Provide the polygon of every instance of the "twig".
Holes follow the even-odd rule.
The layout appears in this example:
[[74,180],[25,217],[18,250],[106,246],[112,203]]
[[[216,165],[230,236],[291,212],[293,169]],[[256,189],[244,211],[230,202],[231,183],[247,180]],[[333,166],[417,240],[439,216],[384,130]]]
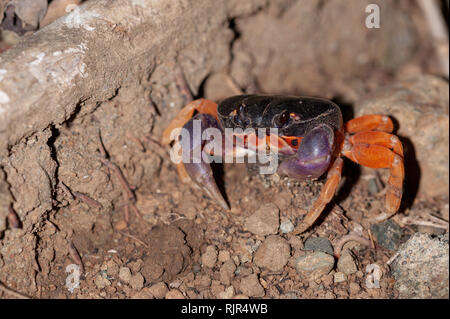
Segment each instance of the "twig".
[[408,217],[404,217],[401,221],[405,224],[414,225],[427,226],[442,229],[448,230],[449,229],[449,225],[444,225],[440,223],[435,223],[430,221],[426,221],[418,219],[416,219]]
[[75,197],[75,199],[85,202],[87,204],[92,207],[99,209],[103,208],[102,204],[88,196],[88,195],[78,192],[73,192],[73,194]]
[[365,238],[353,233],[352,233],[342,236],[336,244],[334,250],[334,254],[338,259],[340,256],[340,254],[345,243],[349,241],[355,241],[369,247],[371,246],[371,241]]
[[61,188],[70,200],[74,200],[75,199],[69,188],[62,182],[61,181],[60,186]]
[[100,158],[101,162],[106,166],[113,172],[115,173],[123,187],[127,195],[127,200],[129,201],[133,201],[134,203],[135,197],[131,187],[130,186],[124,176],[122,172],[118,166],[107,159],[103,158]]
[[29,299],[31,298],[27,296],[13,290],[7,287],[2,283],[0,281],[0,291],[4,291],[3,292],[8,294],[16,298],[21,299]]
[[126,237],[128,237],[136,241],[141,244],[148,249],[150,248],[147,244],[138,238],[130,234],[129,234],[119,231],[119,233]]
[[69,251],[70,255],[74,261],[80,268],[81,274],[85,273],[84,272],[84,266],[78,251],[74,245],[72,241],[71,241],[69,245]]

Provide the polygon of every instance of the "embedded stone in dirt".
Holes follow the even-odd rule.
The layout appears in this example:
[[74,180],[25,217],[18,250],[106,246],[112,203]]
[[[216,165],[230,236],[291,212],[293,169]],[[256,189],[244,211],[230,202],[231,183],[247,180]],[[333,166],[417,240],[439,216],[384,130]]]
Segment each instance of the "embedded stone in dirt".
[[177,289],[173,289],[166,293],[165,298],[168,299],[185,299],[182,293]]
[[383,222],[376,224],[371,224],[371,230],[376,239],[378,244],[383,247],[391,250],[395,250],[399,247],[401,238],[403,234],[403,230],[398,224],[393,221],[389,219]]
[[233,261],[234,260],[229,259],[221,266],[220,271],[220,280],[223,284],[228,285],[232,282],[231,281],[234,277],[234,273],[236,270],[236,266]]
[[327,238],[317,237],[310,237],[305,241],[304,246],[304,250],[316,251],[320,251],[326,253],[330,255],[333,255],[333,248],[331,243]]
[[159,282],[149,287],[149,291],[154,297],[159,299],[164,298],[166,294],[168,291],[167,285],[163,282]]
[[216,247],[214,245],[211,245],[207,246],[205,251],[202,255],[201,259],[202,261],[202,265],[209,268],[213,268],[214,267],[217,260],[218,254]]
[[122,282],[129,283],[131,278],[131,270],[127,267],[121,267],[119,271],[119,278]]
[[134,274],[136,275],[131,276],[129,283],[132,288],[136,290],[139,290],[143,288],[144,284],[144,277],[139,273]]
[[341,272],[347,275],[349,275],[357,272],[359,270],[358,269],[353,256],[350,250],[346,249],[342,252],[342,253],[337,263],[337,269]]
[[157,281],[163,274],[164,270],[165,269],[149,256],[147,256],[144,260],[144,264],[141,270],[142,275],[145,279],[145,281],[149,283]]
[[334,265],[334,258],[330,255],[323,252],[318,251],[316,252],[310,252],[305,255],[298,258],[296,264],[296,268],[299,274],[308,279],[316,280],[323,276],[328,274],[332,269]]
[[253,214],[248,218],[245,224],[245,228],[254,234],[263,236],[277,233],[279,226],[279,210],[277,206],[273,204],[269,203],[262,206]]
[[[146,276],[150,279],[156,277],[162,270],[156,265],[158,265],[164,270],[161,279],[166,282],[170,282],[179,274],[186,270],[192,264],[192,255],[193,251],[189,245],[189,241],[185,242],[189,236],[178,228],[172,225],[156,225],[149,231],[145,241],[150,248],[147,252],[143,268]],[[146,262],[150,262],[149,266]]]
[[290,247],[287,241],[283,238],[279,236],[275,235],[271,235],[265,239],[258,249],[255,255],[253,262],[260,267],[266,268],[272,271],[277,271],[282,269],[287,263],[290,256]]
[[393,274],[396,279],[395,287],[399,292],[399,298],[449,298],[449,237],[448,233],[437,237],[433,238],[426,234],[417,233],[402,245],[398,251],[399,256],[394,261],[392,265]]
[[251,274],[241,279],[240,287],[240,291],[244,294],[250,297],[262,297],[265,295],[265,291],[263,287],[261,285],[256,274]]

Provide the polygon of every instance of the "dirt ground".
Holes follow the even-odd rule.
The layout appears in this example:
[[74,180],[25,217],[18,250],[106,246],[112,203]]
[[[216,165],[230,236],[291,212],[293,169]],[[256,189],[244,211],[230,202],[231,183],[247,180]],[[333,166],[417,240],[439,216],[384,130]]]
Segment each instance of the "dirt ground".
[[[383,8],[390,16],[387,32],[371,35],[370,50],[365,46],[368,32],[364,27],[350,37],[352,23],[359,23],[360,18],[338,0],[325,4],[312,1],[302,6],[297,1],[250,1],[248,7],[231,0],[227,5],[228,24],[216,39],[222,56],[212,49],[198,50],[199,43],[178,58],[172,50],[167,57],[155,62],[150,72],[143,67],[137,81],[126,82],[110,95],[101,93],[102,101],[80,100],[69,116],[21,138],[11,145],[0,167],[0,199],[5,203],[12,199],[8,228],[0,234],[0,298],[20,297],[15,292],[34,298],[270,298],[398,298],[389,262],[396,252],[378,243],[371,230],[372,221],[383,209],[388,171],[365,169],[346,160],[341,185],[336,196],[314,227],[298,236],[283,232],[281,225],[298,224],[318,196],[325,180],[298,182],[275,175],[268,177],[251,174],[245,164],[215,166],[217,179],[232,209],[227,212],[191,185],[181,183],[166,147],[159,144],[161,133],[176,113],[188,100],[178,81],[180,67],[195,98],[204,96],[216,100],[235,93],[237,88],[246,92],[306,94],[332,98],[340,104],[346,121],[355,113],[352,105],[366,94],[405,77],[436,72],[438,65],[427,58],[432,47],[420,26],[424,26],[417,9],[402,1]],[[338,281],[337,257],[330,273],[314,279],[301,275],[296,266],[299,257],[306,256],[305,243],[308,238],[327,238],[336,250],[339,240],[350,232],[357,233],[370,242],[369,246],[351,241],[344,246],[350,250],[356,270]],[[396,247],[418,231],[441,235],[441,228],[404,224],[402,218],[419,216],[429,211],[448,222],[448,191],[438,196],[416,193],[417,187],[407,187],[400,212],[392,218],[401,227],[401,235],[394,240]],[[289,250],[273,248],[269,255],[288,260],[273,271],[256,260],[258,249],[272,236]],[[269,230],[259,235],[247,221],[267,205],[272,205],[278,217],[263,221]],[[347,16],[348,28],[321,27],[315,32],[315,24],[307,18],[313,13],[322,21],[343,21],[342,17],[335,14],[339,9]],[[378,264],[382,272],[379,288],[368,288],[366,266]],[[81,266],[80,286],[70,290],[74,273],[69,270],[72,264]],[[368,49],[358,60],[356,64],[355,49]],[[403,37],[404,41],[392,40],[387,34]],[[205,59],[205,72],[196,72]],[[292,38],[306,40],[291,46]],[[335,48],[328,43],[346,43]],[[268,32],[258,33],[258,28],[267,28]],[[405,185],[409,180],[407,170]]]

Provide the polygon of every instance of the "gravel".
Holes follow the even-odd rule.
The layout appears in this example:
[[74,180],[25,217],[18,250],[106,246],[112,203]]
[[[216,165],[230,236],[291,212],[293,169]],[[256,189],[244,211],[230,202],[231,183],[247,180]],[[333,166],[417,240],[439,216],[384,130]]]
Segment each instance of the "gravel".
[[273,204],[265,204],[259,208],[256,212],[249,217],[245,223],[245,228],[252,233],[258,235],[264,236],[277,233],[279,226],[279,210],[277,206]]
[[290,247],[287,241],[283,238],[279,236],[275,235],[271,235],[265,239],[256,252],[253,260],[256,265],[263,268],[266,268],[272,271],[278,271],[282,269],[287,263],[290,256]]
[[400,298],[449,298],[449,241],[448,233],[437,237],[433,238],[426,234],[417,233],[398,249],[398,256],[394,261],[392,265],[393,274],[396,279],[395,288],[398,290]]
[[345,273],[341,272],[337,272],[333,274],[334,278],[334,283],[338,283],[345,282],[347,279],[347,277]]
[[319,251],[314,252],[309,252],[305,255],[298,258],[296,262],[296,268],[299,274],[306,278],[314,280],[318,279],[323,276],[328,274],[333,268],[334,264],[334,258],[330,255]]
[[333,255],[333,248],[331,243],[328,239],[320,237],[310,237],[305,241],[304,246],[304,250],[313,251],[320,251],[326,253],[330,255]]
[[220,279],[220,280],[223,284],[228,285],[230,284],[232,279],[234,278],[234,274],[236,270],[236,267],[234,263],[231,259],[229,259],[221,266],[219,275]]
[[149,287],[148,291],[156,298],[160,299],[165,297],[165,296],[168,291],[167,285],[163,282],[159,282]]
[[132,288],[136,290],[139,290],[143,288],[144,284],[144,277],[139,273],[134,274],[136,275],[131,276],[129,283]]

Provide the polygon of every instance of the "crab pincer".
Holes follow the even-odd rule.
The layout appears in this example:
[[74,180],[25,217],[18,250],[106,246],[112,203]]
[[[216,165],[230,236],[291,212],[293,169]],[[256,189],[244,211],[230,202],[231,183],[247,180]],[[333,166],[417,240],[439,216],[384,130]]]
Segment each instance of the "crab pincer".
[[[204,190],[207,195],[218,202],[223,209],[229,210],[229,206],[223,197],[215,181],[210,164],[214,159],[212,154],[205,151],[205,146],[209,143],[213,143],[218,141],[207,136],[208,129],[215,129],[222,133],[224,132],[215,118],[209,114],[199,113],[185,124],[179,136],[179,141],[182,151],[182,161],[186,172],[195,185]],[[216,146],[222,151],[221,147],[222,143]]]

